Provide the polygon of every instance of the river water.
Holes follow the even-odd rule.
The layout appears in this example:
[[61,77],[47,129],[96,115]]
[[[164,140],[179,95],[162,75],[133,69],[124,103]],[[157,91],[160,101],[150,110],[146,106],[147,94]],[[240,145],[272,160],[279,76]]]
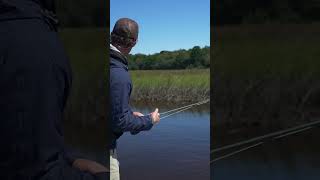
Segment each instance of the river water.
[[[159,124],[153,127],[151,131],[143,132],[133,136],[129,133],[124,134],[118,141],[118,156],[120,163],[121,178],[125,180],[192,180],[210,180],[210,167],[209,163],[210,157],[210,117],[208,105],[203,105],[202,107],[181,113],[162,120]],[[133,105],[135,111],[139,111],[145,114],[150,113],[153,109],[147,107],[142,105]],[[159,107],[160,113],[177,107],[180,105],[172,105],[169,107]]]

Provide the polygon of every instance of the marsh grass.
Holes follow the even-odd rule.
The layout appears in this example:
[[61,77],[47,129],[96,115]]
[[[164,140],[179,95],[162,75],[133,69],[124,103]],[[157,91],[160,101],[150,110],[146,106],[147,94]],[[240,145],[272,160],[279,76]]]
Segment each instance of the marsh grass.
[[199,101],[210,97],[210,73],[209,69],[200,69],[198,70],[146,70],[130,71],[131,75],[133,84],[132,101],[152,101],[185,102]]

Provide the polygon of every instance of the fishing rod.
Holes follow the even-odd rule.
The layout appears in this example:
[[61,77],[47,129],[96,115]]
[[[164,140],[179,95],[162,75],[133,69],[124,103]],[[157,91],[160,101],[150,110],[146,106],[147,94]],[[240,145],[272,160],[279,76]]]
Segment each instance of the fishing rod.
[[265,143],[269,140],[276,140],[306,131],[311,129],[315,127],[320,124],[320,120],[308,123],[298,126],[284,130],[279,131],[261,136],[257,137],[247,140],[236,143],[218,148],[212,150],[210,154],[216,153],[227,150],[242,146],[247,145],[251,143],[255,143],[254,144],[240,149],[227,154],[216,158],[210,161],[210,165],[211,164],[217,161],[222,160],[235,155],[239,153],[243,152],[261,145]]
[[188,105],[182,107],[176,108],[159,114],[162,115],[166,115],[163,117],[159,119],[164,119],[179,113],[185,111],[194,107],[195,106],[199,106],[207,103],[210,102],[210,99],[209,99],[202,101]]
[[192,104],[181,107],[174,109],[164,112],[160,113],[160,115],[166,114],[172,112],[182,109],[187,108],[193,106],[200,105],[206,103],[210,101],[210,99],[208,99],[203,101],[202,101]]

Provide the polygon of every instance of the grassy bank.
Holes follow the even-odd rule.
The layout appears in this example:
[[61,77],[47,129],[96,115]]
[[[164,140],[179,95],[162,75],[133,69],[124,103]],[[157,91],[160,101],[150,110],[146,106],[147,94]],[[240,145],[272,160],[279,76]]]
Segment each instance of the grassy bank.
[[[263,126],[271,130],[298,124],[302,121],[307,121],[312,119],[312,117],[319,116],[320,98],[320,53],[319,49],[320,35],[320,24],[300,25],[260,25],[228,27],[217,28],[215,35],[216,39],[211,56],[213,67],[213,74],[211,77],[214,91],[213,114],[215,120],[213,126],[225,127],[221,132],[227,132],[229,128],[242,126],[246,127],[251,126]],[[215,132],[219,131],[218,127]]]
[[137,71],[130,71],[132,78],[133,84],[132,101],[161,101],[176,102],[187,101],[194,102],[209,98],[210,82],[210,73],[209,69],[204,69],[200,70],[155,70],[149,71],[145,70]]

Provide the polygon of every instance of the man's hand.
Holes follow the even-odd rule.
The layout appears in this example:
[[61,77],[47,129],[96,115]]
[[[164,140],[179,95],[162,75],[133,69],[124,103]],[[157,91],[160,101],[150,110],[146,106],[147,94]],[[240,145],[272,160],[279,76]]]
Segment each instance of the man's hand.
[[81,171],[85,171],[90,173],[93,174],[108,172],[110,172],[107,168],[100,164],[94,161],[83,159],[77,159],[72,163],[73,167],[75,167],[81,170]]
[[154,112],[151,113],[151,117],[153,125],[154,124],[156,124],[160,122],[160,114],[158,112],[158,108],[156,108]]
[[145,115],[139,112],[133,112],[134,117],[135,116],[136,116],[140,117]]

